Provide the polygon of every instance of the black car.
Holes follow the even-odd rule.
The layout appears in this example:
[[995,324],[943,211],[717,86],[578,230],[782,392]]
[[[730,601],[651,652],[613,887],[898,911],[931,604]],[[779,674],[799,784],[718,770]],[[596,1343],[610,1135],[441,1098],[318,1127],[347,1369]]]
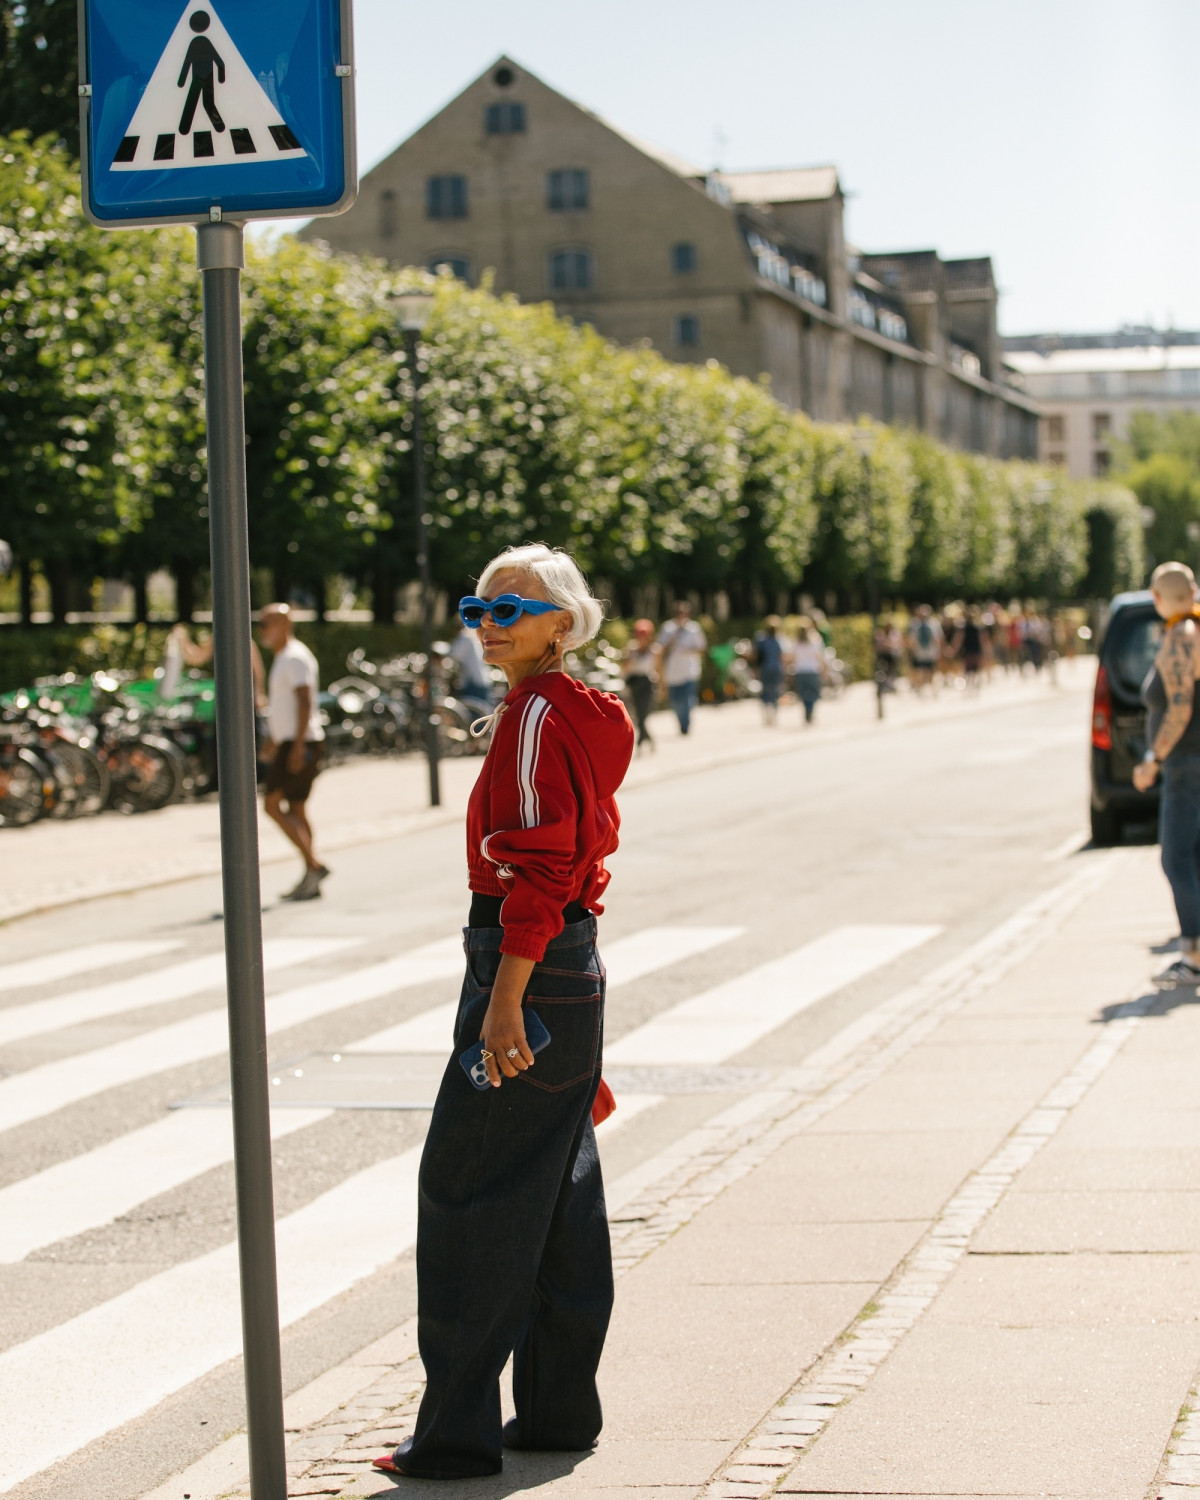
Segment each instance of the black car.
[[1124,822],[1144,822],[1158,815],[1159,784],[1141,794],[1132,785],[1132,770],[1145,753],[1145,711],[1141,698],[1141,687],[1153,664],[1164,629],[1148,590],[1118,594],[1109,606],[1098,650],[1099,661],[1094,694],[1091,740],[1091,834],[1095,845],[1109,845],[1119,841]]

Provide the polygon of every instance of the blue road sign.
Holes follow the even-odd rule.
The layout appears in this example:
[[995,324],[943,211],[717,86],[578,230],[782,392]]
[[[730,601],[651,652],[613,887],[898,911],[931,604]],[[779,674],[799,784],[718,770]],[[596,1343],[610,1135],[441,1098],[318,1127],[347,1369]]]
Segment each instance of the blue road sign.
[[81,51],[81,129],[85,210],[94,223],[113,228],[164,223],[335,214],[351,205],[357,190],[355,151],[351,0],[79,0]]

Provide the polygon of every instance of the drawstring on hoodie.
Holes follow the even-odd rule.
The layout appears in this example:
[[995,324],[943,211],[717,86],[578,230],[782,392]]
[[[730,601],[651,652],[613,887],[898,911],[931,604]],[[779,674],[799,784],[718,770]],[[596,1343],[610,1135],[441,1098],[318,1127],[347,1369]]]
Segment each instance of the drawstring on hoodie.
[[489,715],[482,716],[473,721],[469,727],[471,736],[476,739],[480,738],[494,730],[500,718],[506,710],[508,706],[507,702],[502,701]]

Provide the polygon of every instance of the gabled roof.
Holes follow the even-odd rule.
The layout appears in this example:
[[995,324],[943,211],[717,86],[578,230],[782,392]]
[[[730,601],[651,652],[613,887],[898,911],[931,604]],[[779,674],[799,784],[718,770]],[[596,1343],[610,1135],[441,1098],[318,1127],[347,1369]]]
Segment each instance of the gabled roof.
[[827,199],[839,192],[838,172],[834,165],[816,167],[773,169],[758,171],[732,172],[722,171],[714,174],[729,190],[736,202],[759,204],[776,204]]
[[647,141],[616,125],[601,115],[585,108],[584,111],[635,148],[684,178],[702,178],[706,175],[703,169],[672,152]]

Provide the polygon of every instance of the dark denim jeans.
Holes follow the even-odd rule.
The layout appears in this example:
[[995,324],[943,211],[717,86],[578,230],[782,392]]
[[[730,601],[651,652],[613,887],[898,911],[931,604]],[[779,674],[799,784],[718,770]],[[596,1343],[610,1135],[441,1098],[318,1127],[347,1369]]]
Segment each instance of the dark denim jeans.
[[1192,946],[1200,936],[1200,756],[1189,755],[1168,759],[1162,766],[1162,787],[1160,807],[1160,835],[1162,867],[1170,885],[1178,916],[1181,934]]
[[821,676],[816,672],[796,672],[794,679],[795,691],[802,703],[806,722],[813,722],[815,706],[821,697],[822,687]]
[[414,1437],[399,1453],[405,1471],[425,1478],[458,1478],[494,1473],[502,1467],[500,1375],[510,1354],[514,1354],[515,1440],[520,1447],[583,1451],[592,1445],[602,1425],[595,1378],[611,1312],[613,1287],[610,1246],[599,1160],[590,1113],[600,1076],[605,978],[596,947],[595,920],[565,926],[534,971],[525,996],[552,1036],[530,1071],[483,1093],[470,1086],[458,1056],[477,1040],[499,963],[502,928],[466,928],[467,969],[456,1022],[454,1051],[443,1077],[421,1163],[417,1249],[420,1353],[428,1376]]
[[675,712],[682,734],[687,735],[690,729],[691,714],[696,704],[698,693],[698,681],[691,681],[683,683],[668,685],[668,698],[671,709]]

